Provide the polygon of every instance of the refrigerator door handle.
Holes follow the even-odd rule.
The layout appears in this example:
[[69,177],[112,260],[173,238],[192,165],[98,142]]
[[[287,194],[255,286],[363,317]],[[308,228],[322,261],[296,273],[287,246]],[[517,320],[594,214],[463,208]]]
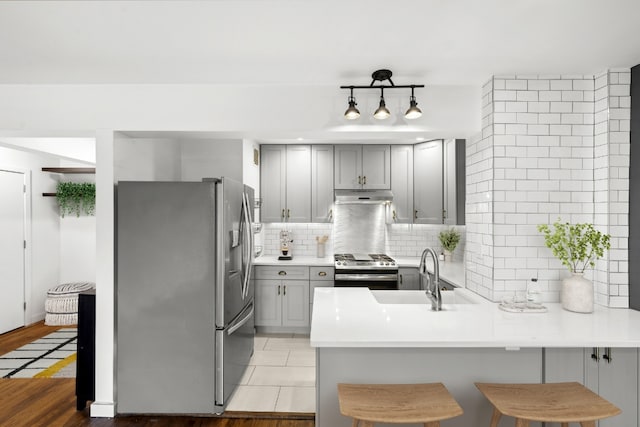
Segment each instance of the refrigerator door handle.
[[247,194],[243,192],[243,213],[245,224],[244,230],[245,232],[245,240],[243,249],[245,250],[246,260],[243,282],[242,293],[243,299],[248,296],[250,275],[252,265],[253,239],[252,227],[249,209],[249,203]]
[[[254,303],[251,301],[250,305],[245,308],[239,317],[240,318],[228,326],[227,331],[227,335],[231,335],[245,324],[250,320],[254,313]],[[244,315],[247,311],[249,312]]]

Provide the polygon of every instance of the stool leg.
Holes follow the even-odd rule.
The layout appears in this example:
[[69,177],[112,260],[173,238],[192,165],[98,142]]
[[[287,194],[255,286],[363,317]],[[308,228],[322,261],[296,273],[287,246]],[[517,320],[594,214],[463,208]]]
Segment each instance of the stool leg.
[[359,425],[359,420],[355,418],[354,418],[352,422],[352,427],[358,427]]
[[440,427],[440,422],[438,421],[432,421],[434,422],[430,422],[424,423],[424,427]]
[[530,423],[529,424],[529,420],[517,418],[516,421],[515,427],[529,427]]
[[561,427],[569,427],[569,423],[563,423],[565,422],[561,423]]
[[494,409],[491,421],[490,427],[497,427],[502,414],[494,407]]
[[584,421],[580,422],[581,427],[595,427],[596,425],[595,421]]

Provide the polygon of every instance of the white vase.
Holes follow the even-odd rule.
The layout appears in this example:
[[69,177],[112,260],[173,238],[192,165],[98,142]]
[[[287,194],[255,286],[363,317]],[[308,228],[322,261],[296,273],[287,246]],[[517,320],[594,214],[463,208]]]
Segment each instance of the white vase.
[[444,261],[451,261],[452,259],[452,252],[445,249],[443,252],[444,254]]
[[583,277],[583,273],[572,273],[572,276],[564,279],[562,284],[561,295],[561,300],[562,306],[565,310],[582,313],[591,313],[594,309],[594,290],[593,283]]

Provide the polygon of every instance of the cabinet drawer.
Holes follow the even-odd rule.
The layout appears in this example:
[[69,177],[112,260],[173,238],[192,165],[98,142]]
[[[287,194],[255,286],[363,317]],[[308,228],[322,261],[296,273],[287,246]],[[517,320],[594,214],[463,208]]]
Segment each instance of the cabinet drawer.
[[309,267],[303,266],[255,266],[255,279],[269,279],[292,280],[309,280]]
[[317,280],[324,281],[322,280],[333,281],[334,279],[334,267],[310,267],[310,280]]

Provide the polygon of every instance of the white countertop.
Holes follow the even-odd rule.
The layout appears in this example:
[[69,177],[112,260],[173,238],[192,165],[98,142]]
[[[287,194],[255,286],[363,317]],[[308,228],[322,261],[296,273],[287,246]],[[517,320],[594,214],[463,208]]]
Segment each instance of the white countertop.
[[[549,310],[545,313],[526,314],[504,312],[494,303],[467,304],[445,305],[445,311],[433,312],[428,304],[380,304],[367,288],[316,288],[315,292],[311,331],[311,346],[318,347],[497,347],[509,348],[532,347],[640,347],[640,312],[628,309],[612,309],[596,306],[594,313],[588,314],[573,313],[562,309],[560,304],[545,304]],[[481,298],[466,289],[457,289],[450,292],[470,293],[473,297]]]
[[[465,271],[464,262],[458,261],[439,261],[439,276],[443,279],[455,286],[460,287],[465,287]],[[400,268],[407,267],[412,267],[417,268],[420,263],[420,257],[394,257],[397,263]],[[427,258],[427,268],[429,271],[433,271],[431,258]]]
[[278,256],[267,256],[263,255],[254,260],[254,265],[290,266],[334,266],[334,260],[333,256],[321,258],[319,258],[312,256],[296,256],[294,255],[292,260],[277,260]]

